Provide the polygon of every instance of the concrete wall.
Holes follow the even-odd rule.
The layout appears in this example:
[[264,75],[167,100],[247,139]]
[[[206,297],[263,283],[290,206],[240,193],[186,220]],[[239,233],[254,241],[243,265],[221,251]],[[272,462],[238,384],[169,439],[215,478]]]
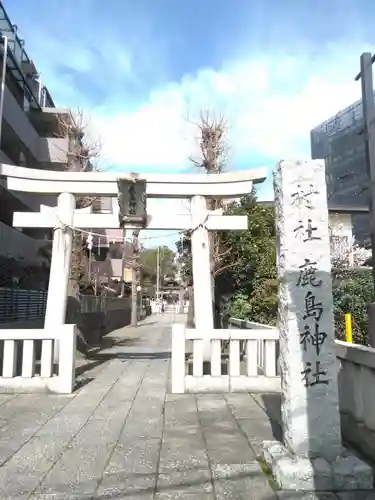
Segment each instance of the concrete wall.
[[0,329],[37,329],[44,328],[44,318],[38,318],[40,319],[30,320],[19,321],[7,322],[0,322]]
[[[339,364],[338,380],[339,398],[343,439],[375,463],[375,349],[359,345],[336,341],[336,351]],[[230,318],[230,328],[273,328],[266,325]],[[275,354],[278,358],[279,349],[277,345]],[[275,417],[278,421],[280,417]]]
[[371,460],[375,461],[375,349],[363,346],[337,341],[337,354],[340,364],[338,379],[340,408],[341,413],[342,431],[344,438],[358,449]]
[[40,240],[36,240],[25,235],[21,232],[7,225],[0,221],[0,255],[3,256],[12,257],[16,259],[22,258],[26,263],[39,263],[43,260],[37,254],[40,247],[46,244],[46,241]]
[[84,310],[89,312],[82,312],[81,304],[78,299],[76,289],[71,288],[68,297],[66,320],[66,324],[76,324],[78,328],[79,336],[77,345],[80,350],[84,351],[88,346],[99,345],[102,337],[111,332],[119,328],[129,325],[131,320],[131,301],[129,300],[124,304],[116,304],[116,299],[112,299],[105,310],[100,311],[99,308],[93,308],[85,307]]

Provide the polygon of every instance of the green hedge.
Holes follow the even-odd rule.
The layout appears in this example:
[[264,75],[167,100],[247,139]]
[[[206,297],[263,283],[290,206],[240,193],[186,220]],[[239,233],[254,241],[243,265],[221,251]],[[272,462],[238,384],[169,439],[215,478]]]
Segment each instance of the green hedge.
[[[369,325],[368,314],[368,304],[375,300],[372,270],[367,268],[354,268],[350,269],[338,268],[333,270],[332,275],[334,310],[336,337],[345,341],[345,313],[352,313],[352,324],[353,342],[364,345],[368,345],[368,329]],[[252,321],[272,325],[276,325],[277,311],[277,280],[266,279],[259,282],[250,297],[242,291],[234,295],[231,300],[231,307],[230,312],[231,316],[241,319],[248,319]]]
[[333,273],[333,288],[334,310],[336,333],[336,337],[345,341],[345,313],[351,313],[352,317],[352,326],[353,342],[364,345],[368,345],[368,330],[369,326],[368,313],[368,304],[374,301],[374,287],[371,269],[363,268],[355,268],[351,269],[335,269]]

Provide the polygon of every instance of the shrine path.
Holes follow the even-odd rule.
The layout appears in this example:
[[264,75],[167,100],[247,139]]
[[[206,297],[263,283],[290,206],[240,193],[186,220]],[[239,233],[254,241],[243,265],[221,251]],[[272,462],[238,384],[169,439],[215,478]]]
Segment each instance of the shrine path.
[[[127,327],[111,334],[106,341],[113,346],[102,350],[79,378],[81,386],[72,396],[44,395],[0,395],[0,499],[67,499],[189,500],[234,499],[239,500],[312,499],[317,497],[304,494],[275,494],[256,457],[263,439],[274,439],[280,428],[276,422],[278,410],[278,397],[254,396],[248,394],[184,395],[169,394],[170,330],[173,314],[167,314],[162,317],[150,317],[136,329]],[[261,408],[264,403],[268,414]]]

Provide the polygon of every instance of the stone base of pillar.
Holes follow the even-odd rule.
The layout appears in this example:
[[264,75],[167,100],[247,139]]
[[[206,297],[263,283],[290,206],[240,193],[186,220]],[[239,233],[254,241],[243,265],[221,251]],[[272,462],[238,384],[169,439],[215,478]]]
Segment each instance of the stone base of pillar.
[[[366,463],[347,450],[343,449],[341,456],[331,463],[323,458],[313,458],[299,457],[292,454],[279,441],[263,441],[262,457],[280,490],[315,492],[345,492],[352,493],[356,500],[375,498],[366,496],[374,489],[374,478],[373,469]],[[344,496],[349,500],[350,496]]]

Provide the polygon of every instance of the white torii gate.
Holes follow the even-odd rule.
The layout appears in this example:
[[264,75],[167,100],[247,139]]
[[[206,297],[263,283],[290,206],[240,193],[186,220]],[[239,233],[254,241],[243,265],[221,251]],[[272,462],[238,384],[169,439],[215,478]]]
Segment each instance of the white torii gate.
[[[29,169],[22,167],[0,164],[0,177],[5,177],[7,189],[17,191],[48,195],[57,195],[57,207],[41,205],[40,212],[15,212],[13,219],[13,226],[23,228],[54,228],[53,246],[45,323],[45,328],[53,328],[65,323],[67,292],[71,258],[72,232],[69,228],[93,229],[97,228],[108,229],[120,227],[118,212],[118,180],[127,176],[113,173],[83,172],[61,172]],[[247,216],[224,216],[217,212],[208,212],[206,197],[221,198],[236,198],[251,192],[253,184],[265,181],[267,170],[263,168],[256,170],[225,173],[217,175],[195,174],[139,174],[138,177],[146,181],[146,194],[148,198],[191,198],[191,213],[187,215],[176,215],[168,214],[168,217],[154,217],[148,213],[145,226],[130,224],[125,227],[157,230],[192,230],[192,243],[194,294],[194,305],[196,329],[209,332],[213,329],[212,295],[208,230],[247,230]],[[86,209],[75,210],[75,195],[113,197],[113,213],[95,214]],[[51,376],[53,356],[52,341],[43,343],[42,356],[43,376]],[[204,349],[204,360],[209,360],[209,346],[207,342]]]

